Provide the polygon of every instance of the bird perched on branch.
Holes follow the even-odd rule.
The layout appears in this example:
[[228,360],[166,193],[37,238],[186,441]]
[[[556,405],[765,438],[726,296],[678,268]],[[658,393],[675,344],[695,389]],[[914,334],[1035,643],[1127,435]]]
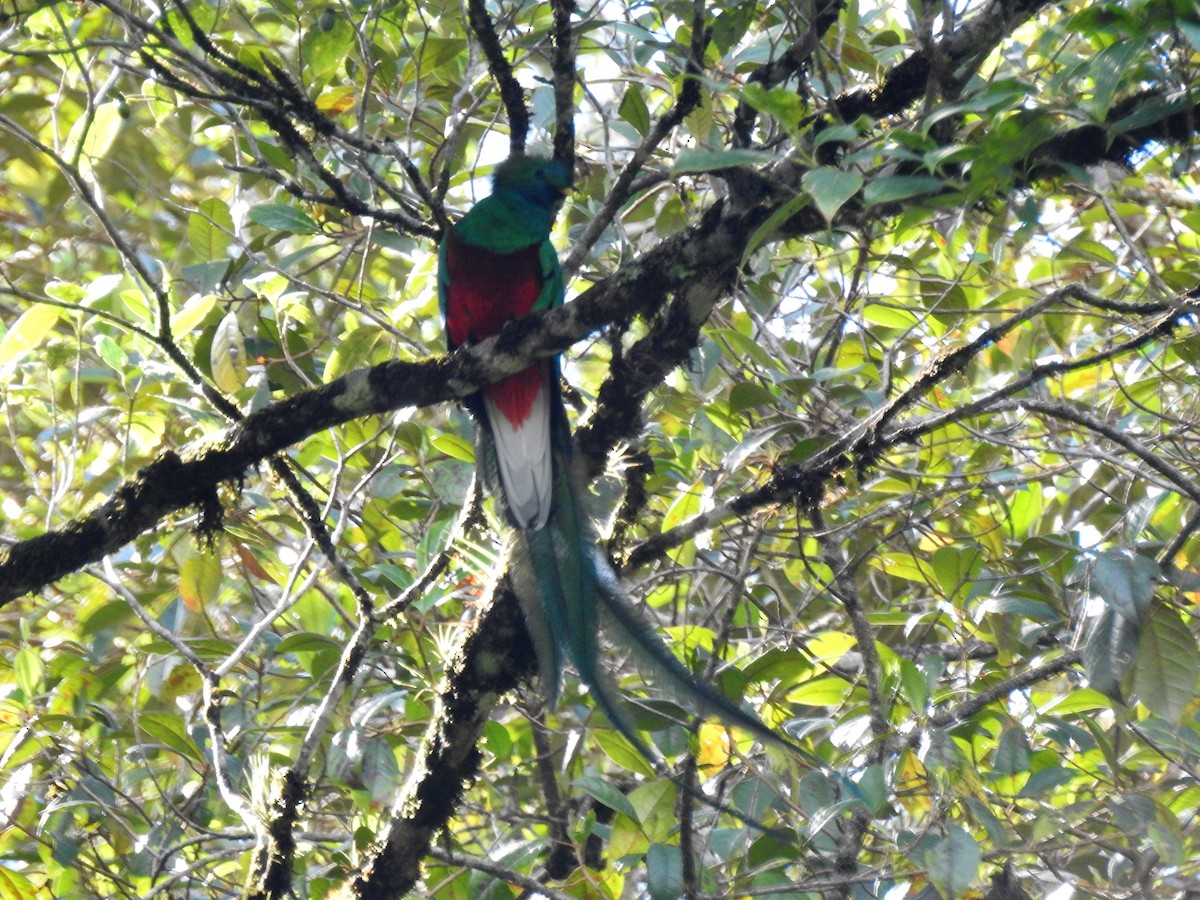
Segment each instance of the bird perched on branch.
[[[685,669],[627,598],[616,575],[598,547],[584,504],[584,482],[574,458],[572,438],[561,394],[558,357],[541,360],[469,397],[465,404],[477,423],[476,450],[478,470],[513,532],[508,551],[510,574],[532,637],[549,701],[556,700],[565,664],[571,665],[614,726],[650,761],[655,758],[632,725],[614,683],[600,667],[598,647],[601,627],[618,647],[628,650],[682,701],[777,744],[792,745]],[[572,185],[571,170],[560,161],[533,156],[513,156],[495,168],[492,194],[474,205],[443,237],[439,258],[439,299],[451,349],[495,335],[511,319],[562,305],[564,298],[563,274],[549,237],[556,215]]]

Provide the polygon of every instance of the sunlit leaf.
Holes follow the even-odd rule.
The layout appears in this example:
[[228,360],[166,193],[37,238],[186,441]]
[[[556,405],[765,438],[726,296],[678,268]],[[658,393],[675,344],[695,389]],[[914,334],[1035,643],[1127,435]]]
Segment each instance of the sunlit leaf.
[[474,448],[471,443],[465,440],[456,434],[445,432],[440,432],[429,438],[432,446],[442,453],[454,459],[474,464],[475,460]]
[[39,692],[45,668],[37,648],[30,646],[26,646],[18,650],[12,663],[17,686],[22,690],[27,698],[32,698]]
[[721,725],[711,722],[706,722],[701,725],[698,735],[699,748],[696,754],[697,765],[704,771],[714,770],[718,771],[726,766],[730,757],[730,747],[731,743],[728,729]]
[[27,900],[41,894],[36,884],[23,874],[9,867],[0,867],[0,900]]
[[177,545],[175,556],[179,564],[179,593],[187,608],[193,612],[200,612],[216,599],[223,577],[221,555],[213,549],[194,547],[190,541]]
[[217,387],[226,392],[234,392],[245,386],[249,377],[248,361],[240,323],[235,311],[231,310],[223,317],[214,334],[210,352],[210,365]]
[[123,119],[120,113],[120,105],[116,102],[106,102],[97,106],[77,119],[68,136],[64,150],[66,158],[71,159],[78,153],[80,157],[80,169],[86,173],[91,171],[95,163],[105,157],[121,130]]
[[176,337],[188,334],[201,323],[215,306],[217,298],[215,294],[197,295],[190,297],[183,307],[171,317],[171,324],[172,332]]
[[789,693],[789,698],[792,702],[810,705],[836,707],[846,702],[850,687],[842,678],[824,677],[810,680],[803,683],[792,689]]
[[59,307],[43,304],[36,304],[27,309],[12,325],[0,341],[0,375],[10,374],[21,359],[40,345],[60,319],[62,311]]
[[331,381],[364,364],[368,359],[372,349],[382,336],[382,330],[373,326],[363,326],[355,329],[342,337],[330,355],[324,374],[326,380]]
[[226,250],[232,242],[233,220],[228,204],[219,198],[211,197],[201,201],[196,212],[188,216],[188,240],[194,254],[201,260],[218,260],[224,258]]

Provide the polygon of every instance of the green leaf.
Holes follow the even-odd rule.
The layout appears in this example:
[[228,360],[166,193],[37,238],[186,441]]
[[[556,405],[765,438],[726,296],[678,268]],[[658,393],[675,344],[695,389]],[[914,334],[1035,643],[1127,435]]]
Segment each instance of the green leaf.
[[736,383],[730,392],[729,405],[731,412],[739,412],[758,407],[773,407],[777,400],[774,394],[760,383],[747,381]]
[[366,361],[375,345],[384,333],[378,326],[362,326],[354,329],[340,339],[330,356],[325,369],[324,378],[328,383],[360,366]]
[[326,635],[304,631],[298,631],[290,634],[281,639],[274,647],[274,654],[279,655],[289,653],[319,651],[324,650],[341,650],[341,644]]
[[958,825],[951,824],[947,827],[945,835],[926,851],[924,858],[929,879],[946,900],[952,900],[964,894],[974,884],[982,858],[981,851],[973,838]]
[[320,229],[316,222],[303,212],[287,205],[274,203],[267,203],[253,206],[249,212],[249,219],[253,222],[278,231],[301,234],[319,233]]
[[797,214],[811,202],[812,198],[807,194],[802,193],[792,198],[777,209],[752,233],[740,260],[739,267],[743,266],[753,253],[790,219]]
[[701,510],[704,493],[706,489],[703,482],[698,482],[680,491],[663,518],[661,531],[666,532],[688,520],[696,516]]
[[826,166],[807,171],[801,179],[804,189],[811,197],[828,222],[832,223],[833,218],[841,207],[860,190],[863,184],[863,176],[858,171],[846,171]]
[[71,281],[63,281],[55,279],[48,282],[45,288],[45,294],[49,297],[64,303],[82,305],[89,292],[81,286]]
[[760,113],[773,117],[786,129],[790,130],[795,128],[807,110],[807,106],[795,91],[784,87],[766,88],[756,82],[750,82],[741,90],[741,99]]
[[678,827],[678,819],[676,813],[677,791],[675,784],[668,779],[661,778],[642,785],[630,792],[629,799],[637,813],[636,821],[640,823],[643,833],[652,841],[662,841],[676,834]]
[[1107,117],[1117,91],[1129,75],[1129,71],[1137,57],[1141,54],[1145,46],[1146,36],[1142,34],[1113,43],[1091,57],[1086,70],[1093,80],[1093,92],[1088,105],[1092,115],[1097,121],[1102,121]]
[[618,732],[612,729],[601,729],[593,730],[592,735],[597,743],[607,756],[621,767],[630,771],[648,776],[654,776],[654,769],[630,743]]
[[777,158],[775,154],[764,151],[745,149],[719,150],[714,151],[685,149],[680,152],[673,165],[670,173],[674,176],[715,171],[742,166],[755,166],[764,165]]
[[925,711],[928,705],[929,693],[925,675],[911,660],[901,658],[899,662],[900,681],[904,696],[913,711],[920,713]]
[[92,279],[88,284],[81,302],[85,306],[92,306],[110,295],[121,283],[125,277],[123,273],[118,272],[100,275]]
[[635,84],[629,84],[618,108],[618,115],[632,126],[643,137],[648,134],[651,127],[651,118],[649,110],[639,87]]
[[1052,766],[1032,773],[1020,791],[1018,796],[1024,798],[1035,798],[1046,794],[1075,780],[1081,774],[1076,770],[1059,766]]
[[1142,628],[1133,671],[1133,691],[1144,705],[1153,712],[1172,722],[1180,722],[1188,706],[1196,697],[1197,682],[1200,677],[1200,650],[1195,637],[1176,611],[1167,604],[1155,604]]
[[930,585],[937,584],[937,579],[931,563],[922,557],[911,554],[898,552],[891,552],[870,558],[870,565],[881,570],[889,575],[917,583]]
[[129,357],[118,343],[106,334],[101,334],[96,341],[96,349],[101,358],[116,372],[123,375],[129,363]]
[[13,659],[13,667],[16,684],[24,693],[27,699],[33,698],[40,691],[45,668],[40,656],[40,653],[36,647],[26,645],[20,648],[16,653]]
[[573,782],[574,786],[583,791],[600,803],[617,812],[622,813],[637,821],[637,813],[626,795],[610,782],[597,776],[585,775],[578,778]]
[[1027,737],[1024,729],[1017,726],[1010,726],[1002,732],[993,757],[992,770],[995,774],[1009,776],[1029,771],[1031,756]]
[[1131,671],[1136,657],[1139,632],[1138,624],[1118,614],[1113,607],[1105,605],[1098,614],[1087,619],[1083,629],[1082,662],[1091,687],[1113,698],[1120,699],[1123,692],[1123,683]]
[[962,595],[979,573],[982,555],[979,546],[967,546],[952,545],[940,547],[934,551],[932,558],[932,567],[939,586],[947,599]]
[[0,342],[0,377],[10,376],[22,358],[40,345],[61,317],[62,311],[59,307],[44,304],[36,304],[25,311],[13,324]]
[[853,634],[837,631],[824,631],[815,635],[807,641],[806,650],[814,662],[831,665],[838,661],[857,646],[857,639]]
[[187,232],[189,244],[193,252],[199,260],[205,261],[225,259],[226,250],[231,244],[234,224],[231,212],[227,204],[219,198],[207,198],[199,204],[198,211],[189,215]]
[[217,597],[221,586],[223,573],[220,553],[203,548],[194,547],[192,540],[177,545],[175,556],[179,566],[179,577],[178,588],[180,596],[187,608],[193,612],[204,612]]
[[938,177],[921,175],[895,175],[876,178],[867,183],[863,192],[864,203],[869,206],[874,205],[895,202],[917,196],[933,194],[944,188],[945,182]]
[[143,713],[137,719],[135,726],[156,742],[168,747],[192,761],[203,764],[204,760],[191,738],[185,732],[182,720],[179,716],[166,713]]
[[844,679],[836,677],[820,677],[805,682],[792,689],[788,694],[788,698],[791,702],[816,706],[837,707],[845,703],[848,695],[853,688]]
[[649,847],[646,855],[647,867],[647,886],[652,900],[678,900],[684,890],[681,847],[659,843],[654,843]]
[[887,806],[889,793],[885,775],[881,767],[873,764],[866,768],[856,782],[856,786],[863,802],[872,816],[876,816],[885,810]]
[[373,800],[377,802],[382,801],[393,794],[400,779],[400,772],[395,755],[388,740],[381,736],[367,738],[364,742],[361,763],[361,777]]
[[472,444],[456,434],[448,432],[440,432],[430,437],[430,442],[434,448],[454,459],[474,464],[475,460],[474,448]]
[[713,20],[711,27],[711,39],[721,54],[728,53],[739,42],[746,33],[758,11],[757,5],[753,3],[738,3],[725,6]]
[[354,48],[355,36],[354,28],[341,11],[335,7],[332,16],[327,15],[328,7],[320,16],[321,27],[307,29],[301,42],[302,58],[311,76],[318,80],[327,78],[335,74],[338,69],[346,64],[348,56]]
[[1153,560],[1134,553],[1126,549],[1111,549],[1099,554],[1093,566],[1089,585],[1092,591],[1124,618],[1140,624],[1148,609],[1155,592],[1160,571],[1158,564]]
[[909,330],[919,325],[918,317],[910,310],[898,307],[895,303],[881,303],[868,303],[863,309],[863,317],[865,321],[885,327],[903,330]]

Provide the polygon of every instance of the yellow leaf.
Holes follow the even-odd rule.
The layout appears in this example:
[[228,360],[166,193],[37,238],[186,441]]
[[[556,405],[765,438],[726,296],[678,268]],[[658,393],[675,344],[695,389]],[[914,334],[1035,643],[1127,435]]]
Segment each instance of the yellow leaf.
[[80,156],[78,163],[80,171],[86,176],[91,174],[94,162],[104,158],[120,131],[123,121],[120,112],[120,104],[116,102],[107,102],[96,106],[89,116],[86,112],[75,122],[69,134],[64,150],[64,156],[71,161],[78,151]]
[[701,725],[699,732],[699,749],[696,756],[697,764],[705,776],[709,777],[721,770],[728,764],[731,744],[728,731],[722,725],[706,722]]
[[200,295],[196,294],[187,300],[181,309],[171,316],[171,331],[177,337],[188,333],[204,319],[216,303],[217,297],[213,294]]
[[8,376],[14,371],[17,363],[28,353],[38,347],[59,319],[61,312],[60,308],[44,304],[37,304],[25,311],[11,326],[0,342],[0,376]]
[[807,643],[805,649],[814,662],[823,663],[835,663],[856,646],[857,641],[853,635],[842,632],[827,631],[817,635]]
[[926,771],[913,749],[905,749],[902,753],[898,770],[896,774],[896,796],[901,805],[911,814],[917,817],[921,817],[928,813],[932,807],[930,787]]
[[316,99],[317,108],[323,113],[337,115],[350,109],[355,105],[356,95],[356,89],[351,86],[326,87]]
[[933,585],[937,583],[936,578],[928,561],[920,557],[909,554],[897,552],[888,552],[872,558],[869,564],[892,576],[919,583]]

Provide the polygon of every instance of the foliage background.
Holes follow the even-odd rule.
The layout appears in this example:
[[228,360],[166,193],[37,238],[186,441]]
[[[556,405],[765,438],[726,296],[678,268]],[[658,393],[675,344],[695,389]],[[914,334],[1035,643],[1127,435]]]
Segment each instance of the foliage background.
[[[0,895],[71,897],[375,896],[484,897],[1010,897],[1166,897],[1197,890],[1197,427],[1195,303],[1200,205],[1194,161],[1200,16],[1190,2],[781,3],[415,4],[399,0],[50,4],[3,0],[0,45],[2,501],[0,551]],[[565,365],[606,539],[636,595],[685,660],[816,754],[818,766],[698,723],[624,668],[622,682],[677,779],[655,773],[576,695],[541,711],[526,644],[497,571],[499,543],[471,491],[470,423],[446,401],[584,336]],[[483,191],[490,165],[526,142],[577,159],[578,186],[556,234],[578,303],[446,365],[433,281],[438,230]],[[337,379],[392,359],[368,381]]]

